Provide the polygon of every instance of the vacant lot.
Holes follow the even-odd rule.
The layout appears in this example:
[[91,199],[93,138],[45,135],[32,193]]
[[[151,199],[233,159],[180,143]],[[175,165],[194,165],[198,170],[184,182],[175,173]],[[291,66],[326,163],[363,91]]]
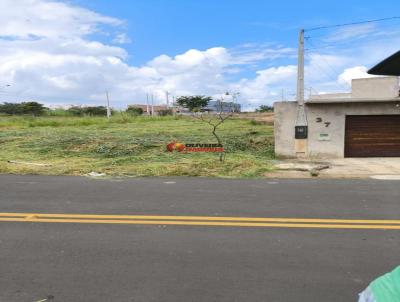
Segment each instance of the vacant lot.
[[166,144],[172,141],[178,141],[184,143],[216,143],[215,138],[211,135],[210,126],[198,120],[181,117],[129,117],[120,115],[109,120],[99,117],[0,117],[0,173],[40,174],[57,175],[61,174],[74,175],[81,175],[91,172],[103,172],[108,175],[133,176],[171,176],[175,175],[194,176],[247,177],[257,177],[272,169],[270,161],[273,157],[273,127],[251,120],[235,119],[228,120],[218,129],[226,150],[226,160],[219,163],[218,154],[208,153],[171,153],[166,151]]

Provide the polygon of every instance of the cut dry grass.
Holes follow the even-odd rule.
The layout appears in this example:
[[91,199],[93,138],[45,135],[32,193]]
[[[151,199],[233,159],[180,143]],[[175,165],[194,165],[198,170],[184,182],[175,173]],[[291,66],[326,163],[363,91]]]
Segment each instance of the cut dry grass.
[[[273,157],[273,137],[272,126],[256,124],[246,120],[234,119],[226,121],[219,131],[227,153],[225,161],[219,163],[218,154],[208,153],[171,153],[166,151],[166,144],[172,141],[178,141],[184,143],[216,143],[207,124],[195,119],[180,117],[132,117],[120,115],[109,120],[98,117],[42,117],[38,118],[20,117],[0,117],[0,173],[67,175],[82,175],[93,171],[115,176],[198,176],[229,177],[258,177],[271,170],[270,161]],[[9,160],[25,162],[51,164],[51,166],[43,166],[9,163]]]

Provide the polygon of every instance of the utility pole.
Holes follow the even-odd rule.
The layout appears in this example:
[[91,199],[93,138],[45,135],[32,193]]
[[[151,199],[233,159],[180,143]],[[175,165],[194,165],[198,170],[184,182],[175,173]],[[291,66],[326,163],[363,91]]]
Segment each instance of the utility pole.
[[149,115],[150,115],[149,108],[149,95],[150,94],[146,93],[146,114]]
[[298,56],[298,60],[297,81],[297,92],[296,99],[298,103],[299,107],[304,105],[304,29],[302,29],[299,34]]
[[172,99],[172,110],[174,117],[175,115],[175,97],[173,94]]
[[297,156],[302,157],[306,155],[307,151],[308,126],[304,102],[304,29],[301,29],[299,34],[298,57],[297,85],[297,92],[296,96],[297,106],[297,116],[295,126],[295,149]]
[[154,116],[154,96],[152,92],[151,97],[151,116]]
[[111,116],[111,112],[109,99],[109,95],[108,91],[106,91],[107,107],[107,118],[109,119]]
[[234,95],[234,111],[237,112],[238,112],[238,99],[240,95],[240,92],[235,92]]
[[166,102],[167,110],[169,107],[169,93],[170,92],[166,91]]

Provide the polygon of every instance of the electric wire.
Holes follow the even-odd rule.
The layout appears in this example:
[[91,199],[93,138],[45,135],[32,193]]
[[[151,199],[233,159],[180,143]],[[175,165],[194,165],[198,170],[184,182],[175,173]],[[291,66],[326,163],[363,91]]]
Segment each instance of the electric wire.
[[[329,42],[323,42],[323,45],[317,46],[314,43],[315,37],[326,37],[328,34],[322,35],[315,35],[307,35],[305,38],[305,43],[309,44],[311,47],[305,48],[305,55],[309,61],[313,64],[337,85],[345,88],[346,90],[352,86],[347,83],[338,83],[337,76],[341,73],[329,63],[321,52],[317,52],[317,50],[326,49],[331,49],[340,45],[344,45],[352,43],[356,40],[361,40],[372,36],[369,34],[365,34],[356,36],[351,39],[341,41],[331,42],[330,44],[328,39],[325,39]],[[393,16],[391,17],[383,18],[354,22],[330,25],[304,29],[304,32],[308,32],[326,29],[331,29],[349,26],[353,26],[357,25],[368,24],[385,21],[394,20],[400,20],[400,16]],[[319,55],[319,57],[324,63],[324,68],[316,62],[315,57],[313,61],[309,53],[313,53]],[[386,36],[386,41],[388,38],[388,36],[392,36],[399,31],[393,30],[388,33],[384,32]],[[381,30],[389,27],[388,25],[379,27]],[[393,29],[393,24],[389,26]]]
[[[340,90],[343,89],[348,90],[349,87],[346,87],[345,85],[338,83],[336,75],[330,72],[325,68],[324,68],[314,60],[313,63],[318,70],[324,74],[325,74],[328,79],[337,86]],[[305,57],[310,61],[312,60],[310,56],[306,53],[305,52]]]
[[359,25],[363,24],[372,23],[390,20],[399,19],[400,19],[400,16],[393,16],[391,17],[383,18],[367,20],[363,21],[354,22],[346,23],[331,25],[317,27],[305,29],[303,30],[306,32],[314,31],[324,29],[335,28],[349,26]]
[[[324,61],[327,67],[332,71],[334,75],[337,75],[341,73],[329,63],[328,60],[325,59],[324,55],[320,54],[319,57],[322,61]],[[311,36],[307,41],[310,45],[315,47],[315,46],[312,41]],[[344,87],[347,86],[346,89],[349,88],[351,88],[351,84],[350,86],[347,82],[346,85],[340,85]]]

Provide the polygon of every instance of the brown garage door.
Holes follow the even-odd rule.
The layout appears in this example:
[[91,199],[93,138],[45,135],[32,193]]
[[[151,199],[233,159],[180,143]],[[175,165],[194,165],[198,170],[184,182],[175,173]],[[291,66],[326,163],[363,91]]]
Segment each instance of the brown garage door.
[[346,116],[345,135],[345,157],[400,157],[400,115],[362,115],[358,116]]

